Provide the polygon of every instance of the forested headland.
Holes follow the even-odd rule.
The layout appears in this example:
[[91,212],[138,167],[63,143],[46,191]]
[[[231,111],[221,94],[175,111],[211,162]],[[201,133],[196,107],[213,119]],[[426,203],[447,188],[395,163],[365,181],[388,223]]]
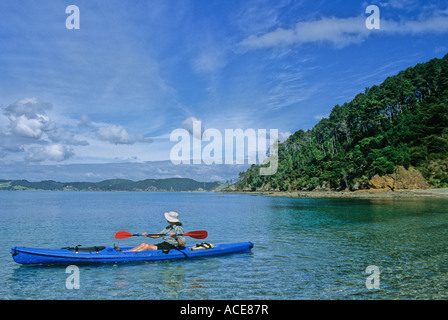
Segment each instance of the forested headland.
[[381,84],[367,88],[350,102],[334,106],[328,118],[324,118],[309,130],[298,130],[285,141],[279,144],[278,153],[278,170],[275,175],[259,175],[260,165],[253,165],[246,171],[240,173],[235,187],[240,190],[281,190],[352,190],[369,189],[375,180],[387,178],[405,172],[417,173],[431,188],[448,188],[448,54],[442,59],[435,58],[425,63],[418,64],[384,80]]

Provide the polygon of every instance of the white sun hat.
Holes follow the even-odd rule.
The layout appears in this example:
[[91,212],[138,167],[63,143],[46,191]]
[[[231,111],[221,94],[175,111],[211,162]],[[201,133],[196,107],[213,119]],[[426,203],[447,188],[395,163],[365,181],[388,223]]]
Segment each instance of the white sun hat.
[[173,211],[168,211],[170,212],[165,212],[164,215],[167,221],[170,222],[181,222],[178,219],[178,213]]

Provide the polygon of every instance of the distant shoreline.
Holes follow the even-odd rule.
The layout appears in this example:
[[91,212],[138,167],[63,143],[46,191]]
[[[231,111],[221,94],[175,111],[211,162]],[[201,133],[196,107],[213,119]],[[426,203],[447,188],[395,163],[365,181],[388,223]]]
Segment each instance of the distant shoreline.
[[229,193],[248,194],[272,197],[304,198],[378,198],[448,198],[448,188],[443,189],[413,190],[384,191],[382,190],[344,191],[222,191],[219,193]]

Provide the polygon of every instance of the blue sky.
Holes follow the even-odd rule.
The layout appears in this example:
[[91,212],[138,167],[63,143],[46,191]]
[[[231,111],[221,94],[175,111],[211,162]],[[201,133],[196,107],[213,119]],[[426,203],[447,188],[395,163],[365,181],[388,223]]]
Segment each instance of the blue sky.
[[[226,129],[278,129],[281,139],[298,130],[311,128],[337,104],[348,102],[359,92],[408,67],[448,53],[448,5],[446,1],[387,0],[373,1],[192,0],[50,1],[0,1],[0,178],[19,178],[38,179],[32,172],[57,180],[67,180],[63,168],[56,173],[53,169],[75,164],[83,169],[76,173],[77,180],[89,180],[99,164],[109,164],[111,171],[93,176],[97,179],[120,177],[125,179],[130,171],[120,171],[111,164],[141,165],[149,161],[166,161],[174,144],[169,138],[171,132],[178,128],[186,128],[192,119],[201,120],[203,128]],[[68,30],[65,25],[67,5],[76,4],[80,11],[80,30]],[[370,30],[365,27],[367,5],[378,5],[380,12],[380,30]],[[198,181],[224,177],[217,166],[216,172],[211,175],[209,167],[202,175],[196,172]],[[166,176],[185,176],[185,170],[173,166],[172,171],[167,170]],[[133,178],[150,178],[151,173],[143,170],[141,174],[132,174]],[[227,167],[225,179],[232,175]],[[235,166],[235,175],[241,169]]]

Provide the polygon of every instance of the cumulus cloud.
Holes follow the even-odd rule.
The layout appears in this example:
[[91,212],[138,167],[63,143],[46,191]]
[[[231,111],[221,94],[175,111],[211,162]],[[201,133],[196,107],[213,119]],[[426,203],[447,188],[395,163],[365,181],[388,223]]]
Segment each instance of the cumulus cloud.
[[136,134],[135,136],[131,136],[123,126],[117,125],[108,125],[110,126],[100,128],[97,130],[97,134],[100,139],[114,144],[132,144],[138,142],[143,142],[150,143],[154,141],[148,138],[144,138],[142,134]]
[[74,156],[73,149],[67,146],[60,144],[53,144],[45,146],[32,147],[27,150],[28,156],[24,159],[31,162],[39,162],[47,160],[59,162],[67,159]]
[[41,101],[34,97],[27,97],[17,101],[4,108],[2,113],[9,121],[8,125],[1,131],[0,154],[3,158],[11,153],[27,152],[26,161],[43,161],[47,160],[56,161],[62,161],[74,155],[73,149],[69,147],[71,145],[84,146],[89,144],[86,140],[80,140],[76,138],[76,133],[55,123],[46,112],[52,109],[52,105]]
[[33,118],[28,118],[27,116],[23,115],[18,116],[14,115],[9,115],[10,123],[10,127],[13,133],[19,136],[36,139],[39,139],[44,131],[52,130],[52,125],[50,122],[48,117],[44,115],[38,115]]
[[[52,142],[63,143],[71,145],[88,145],[87,141],[83,140],[82,141],[75,138],[75,133],[55,124],[46,113],[46,110],[52,109],[51,104],[43,102],[35,98],[23,98],[5,108],[3,113],[8,116],[9,121],[9,135],[18,138],[18,137],[34,139],[43,142],[50,140]],[[45,132],[46,136],[42,137]]]
[[45,110],[51,109],[51,105],[47,103],[44,103],[35,98],[24,98],[10,105],[4,109],[4,114],[8,116],[10,123],[9,127],[12,134],[27,138],[38,139],[42,136],[43,132],[44,132],[54,129],[54,124],[52,124],[48,116],[46,115]]
[[5,114],[9,115],[13,115],[20,116],[22,115],[28,118],[34,118],[47,113],[44,111],[52,109],[52,105],[48,103],[43,102],[34,97],[30,98],[25,98],[21,99],[5,108]]
[[129,144],[133,143],[133,142],[130,136],[127,131],[124,127],[115,125],[112,125],[107,127],[99,128],[97,132],[99,138],[102,140],[117,144]]
[[60,162],[75,156],[75,152],[84,152],[78,148],[90,145],[87,137],[96,139],[118,145],[129,145],[137,143],[151,143],[154,139],[146,138],[141,133],[131,134],[121,125],[93,122],[85,113],[78,120],[50,115],[46,113],[52,109],[52,105],[33,97],[21,99],[0,110],[0,158],[7,158],[16,160],[21,159],[30,162],[39,162],[50,161]]

